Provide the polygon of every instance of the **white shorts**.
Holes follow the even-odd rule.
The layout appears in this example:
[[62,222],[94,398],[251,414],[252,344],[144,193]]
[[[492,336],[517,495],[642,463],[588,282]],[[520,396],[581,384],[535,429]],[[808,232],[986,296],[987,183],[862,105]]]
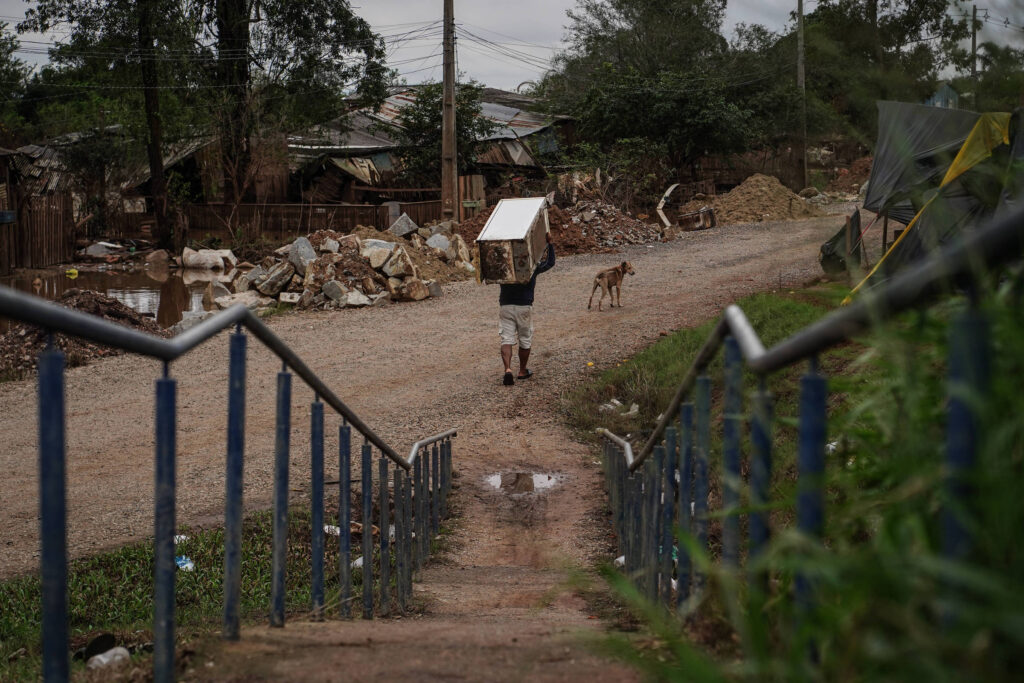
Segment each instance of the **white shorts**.
[[521,349],[529,349],[531,346],[533,333],[532,306],[502,305],[500,309],[499,320],[499,333],[502,345],[515,345],[518,337],[518,344]]

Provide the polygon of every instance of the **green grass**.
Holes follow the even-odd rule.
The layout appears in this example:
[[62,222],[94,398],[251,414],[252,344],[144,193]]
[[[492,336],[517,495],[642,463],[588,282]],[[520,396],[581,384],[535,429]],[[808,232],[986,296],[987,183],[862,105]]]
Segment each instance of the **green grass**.
[[[116,634],[119,644],[138,645],[152,641],[153,554],[151,541],[70,562],[68,582],[69,624],[73,650],[85,644],[90,638],[106,630]],[[223,599],[223,529],[191,530],[183,526],[179,532],[190,537],[176,546],[176,554],[189,556],[195,564],[194,572],[176,572],[176,616],[179,642],[193,635],[217,631],[221,624]],[[32,575],[0,582],[0,680],[26,680],[37,678],[41,670],[40,617],[40,577]],[[244,522],[241,588],[241,615],[245,621],[261,621],[269,616],[272,529],[270,512],[259,512]],[[310,603],[311,512],[306,508],[294,507],[289,514],[289,540],[286,571],[286,610],[293,616],[308,614]],[[339,591],[337,567],[339,540],[326,535],[325,584],[326,616],[338,615]],[[354,596],[361,596],[361,570],[354,571]],[[352,558],[362,555],[359,543],[353,542]],[[8,657],[24,647],[26,654],[8,662]],[[326,520],[336,519],[336,511],[328,510]]]
[[[650,628],[644,637],[613,636],[603,645],[657,679],[699,681],[726,680],[921,680],[936,681],[1015,680],[1024,665],[1024,507],[1018,502],[1024,486],[1024,427],[1018,385],[1024,374],[1024,322],[1019,314],[1021,282],[1009,277],[1001,289],[984,293],[984,307],[992,323],[992,385],[988,395],[969,397],[985,420],[973,484],[976,495],[963,515],[977,537],[970,563],[949,561],[942,556],[940,512],[947,504],[943,480],[946,401],[946,358],[949,323],[966,305],[955,297],[924,311],[909,313],[856,341],[823,354],[820,362],[830,384],[828,441],[838,444],[826,464],[826,528],[824,545],[800,536],[792,528],[796,473],[794,458],[800,367],[773,375],[768,385],[776,399],[771,549],[747,570],[765,572],[770,578],[768,592],[716,566],[716,523],[711,526],[712,550],[695,558],[709,573],[709,587],[684,623],[647,604],[614,572],[608,576],[621,598]],[[565,397],[564,406],[570,421],[587,439],[598,424],[642,441],[710,329],[710,325],[670,336]],[[739,302],[768,346],[834,308],[845,291],[835,287],[815,288],[782,295],[758,295]],[[816,608],[803,614],[791,597],[795,574],[805,574],[816,588]],[[641,405],[640,414],[631,420],[597,412],[597,406],[612,397]],[[713,482],[721,455],[717,436],[711,454]],[[713,429],[720,435],[720,395],[715,394]],[[709,370],[720,388],[720,364]],[[817,661],[807,656],[813,641]],[[718,503],[712,483],[712,510]]]

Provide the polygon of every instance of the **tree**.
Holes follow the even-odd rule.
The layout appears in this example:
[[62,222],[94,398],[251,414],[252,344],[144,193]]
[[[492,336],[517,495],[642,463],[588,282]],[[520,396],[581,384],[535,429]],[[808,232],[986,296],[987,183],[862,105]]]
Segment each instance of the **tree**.
[[[355,95],[353,105],[377,105],[385,98],[388,78],[384,41],[372,31],[367,22],[354,14],[348,0],[306,0],[300,3],[289,0],[211,0],[206,20],[216,36],[217,56],[216,79],[222,93],[220,130],[224,167],[241,178],[249,176],[253,133],[271,122],[288,121],[294,126],[336,118],[344,97]],[[241,183],[225,178],[229,191]]]
[[[403,163],[403,179],[414,184],[439,185],[441,173],[441,145],[443,89],[441,83],[430,83],[416,88],[416,102],[404,107],[396,118],[397,129],[388,128],[387,132],[397,140]],[[480,116],[482,86],[473,81],[456,86],[456,119],[458,166],[460,175],[474,167],[478,152],[487,137],[493,134],[498,126],[492,121]]]
[[0,96],[2,100],[0,107],[0,145],[10,147],[18,147],[24,122],[17,110],[17,103],[24,94],[29,68],[24,62],[14,55],[20,46],[17,39],[8,29],[8,24],[0,22]]
[[967,76],[955,80],[952,85],[959,93],[976,92],[977,107],[978,111],[997,111],[1008,112],[1024,105],[1024,49],[1018,49],[1008,46],[1000,46],[991,42],[985,42],[978,46],[979,76],[977,85]]

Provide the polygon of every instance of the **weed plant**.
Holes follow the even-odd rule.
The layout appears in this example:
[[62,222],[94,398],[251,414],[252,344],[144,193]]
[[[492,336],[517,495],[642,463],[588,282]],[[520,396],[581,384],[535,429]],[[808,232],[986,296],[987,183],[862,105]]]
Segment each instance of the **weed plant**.
[[[606,573],[618,593],[650,627],[649,637],[611,636],[603,646],[660,680],[845,681],[1018,681],[1024,666],[1024,509],[1024,428],[1019,385],[1024,373],[1024,321],[1019,314],[1019,280],[1013,279],[981,296],[981,306],[990,324],[991,344],[985,355],[991,369],[988,392],[964,396],[981,417],[977,458],[967,505],[957,505],[948,499],[944,465],[948,392],[946,376],[949,327],[969,304],[958,297],[903,316],[820,358],[830,389],[824,540],[820,542],[797,533],[792,522],[796,488],[795,433],[799,367],[775,374],[768,385],[776,400],[770,548],[760,558],[744,558],[742,572],[727,571],[718,564],[713,522],[711,550],[698,549],[686,534],[678,537],[707,578],[705,589],[677,615],[645,602],[626,579],[612,570]],[[565,398],[567,411],[582,431],[599,425],[640,438],[652,425],[711,327],[678,332]],[[803,327],[835,304],[839,288],[818,288],[785,295],[759,295],[740,302],[768,346]],[[967,558],[947,559],[942,548],[942,515],[949,509],[968,527],[974,541]],[[598,412],[596,406],[612,397],[641,404],[640,416],[628,419]],[[809,603],[794,599],[794,580],[804,576],[814,593]],[[721,452],[717,438],[710,455],[716,482]],[[719,368],[709,370],[720,388]],[[713,427],[720,434],[720,414]]]

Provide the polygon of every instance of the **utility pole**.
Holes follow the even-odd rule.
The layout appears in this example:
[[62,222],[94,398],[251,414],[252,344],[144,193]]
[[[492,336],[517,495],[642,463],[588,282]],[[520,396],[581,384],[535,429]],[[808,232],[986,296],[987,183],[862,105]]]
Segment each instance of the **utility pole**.
[[803,189],[809,186],[809,180],[807,154],[807,125],[806,102],[805,67],[804,26],[803,0],[798,0],[797,46],[798,50],[797,61],[797,86],[800,91],[801,97],[801,160]]
[[443,218],[447,220],[458,220],[459,214],[457,209],[459,202],[456,138],[455,85],[455,33],[453,0],[444,0],[443,74],[442,164],[441,197]]
[[972,34],[971,63],[971,75],[974,91],[973,102],[975,110],[979,110],[979,89],[977,69],[977,47],[976,43],[977,35],[977,8],[975,4],[972,7],[972,20],[971,24]]

